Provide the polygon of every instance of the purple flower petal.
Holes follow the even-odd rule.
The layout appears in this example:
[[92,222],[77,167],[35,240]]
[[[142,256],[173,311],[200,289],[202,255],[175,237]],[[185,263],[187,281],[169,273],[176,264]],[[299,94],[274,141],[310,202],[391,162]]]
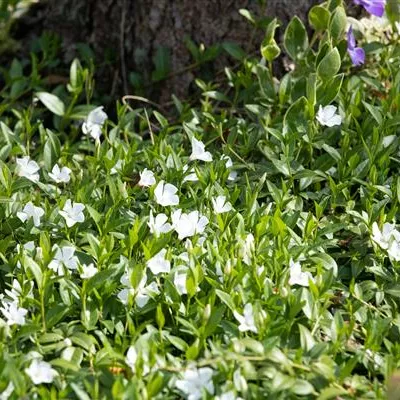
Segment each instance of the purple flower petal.
[[347,49],[351,59],[354,66],[358,66],[365,63],[365,52],[362,48],[358,47],[356,47],[356,43],[352,28],[352,26],[351,25],[347,33],[347,41],[348,39]]
[[354,37],[352,25],[351,25],[347,33],[348,49],[354,49],[356,45],[355,37]]
[[362,48],[358,47],[357,47],[352,50],[348,49],[349,54],[351,59],[354,66],[358,66],[364,64],[365,60],[365,52]]
[[375,3],[371,4],[367,4],[364,6],[367,11],[367,12],[378,17],[382,17],[384,13],[385,9],[385,4],[383,3],[381,4]]
[[378,17],[382,17],[383,15],[385,10],[386,0],[353,0],[355,4],[363,6],[367,12]]

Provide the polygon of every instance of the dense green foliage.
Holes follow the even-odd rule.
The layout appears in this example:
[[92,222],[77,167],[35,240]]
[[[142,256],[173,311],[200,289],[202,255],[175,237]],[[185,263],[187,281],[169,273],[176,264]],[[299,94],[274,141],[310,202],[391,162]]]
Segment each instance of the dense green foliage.
[[[302,22],[295,17],[286,29],[283,46],[277,45],[275,20],[269,24],[261,49],[262,58],[248,56],[231,44],[229,50],[239,67],[225,70],[225,82],[196,82],[203,94],[195,106],[174,98],[174,117],[152,107],[134,109],[124,101],[105,114],[93,105],[93,67],[86,60],[72,62],[68,84],[50,88],[46,75],[53,69],[57,40],[45,34],[37,43],[30,61],[15,61],[1,73],[5,84],[0,95],[0,393],[8,389],[11,398],[146,399],[201,398],[238,399],[337,399],[384,398],[389,381],[400,365],[400,234],[394,225],[400,218],[399,136],[400,126],[400,40],[394,10],[387,10],[392,22],[370,18],[351,22],[366,56],[365,65],[354,68],[347,53],[348,18],[341,1],[332,0],[311,10],[309,20],[315,31],[310,39]],[[279,80],[273,76],[273,60],[283,51],[290,57],[292,70]],[[54,164],[68,168],[57,172]]]

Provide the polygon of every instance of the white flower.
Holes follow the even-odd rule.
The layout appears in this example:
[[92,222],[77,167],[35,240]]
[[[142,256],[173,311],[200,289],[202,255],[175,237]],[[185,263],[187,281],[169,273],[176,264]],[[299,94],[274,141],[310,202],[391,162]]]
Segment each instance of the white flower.
[[241,398],[237,396],[235,392],[232,390],[224,393],[220,396],[216,396],[215,399],[216,400],[242,400]]
[[302,272],[301,268],[301,264],[298,262],[293,262],[293,260],[290,260],[290,272],[289,285],[298,285],[308,287],[309,285],[309,280],[314,281],[314,279],[311,273],[307,271],[308,272]]
[[80,274],[80,278],[83,279],[89,279],[95,275],[98,271],[98,270],[94,265],[93,263],[88,264],[90,265],[83,264],[82,267],[82,273]]
[[323,107],[320,104],[319,109],[316,118],[320,124],[326,126],[330,127],[338,125],[341,125],[342,119],[342,117],[338,114],[336,114],[337,107],[332,105],[330,105]]
[[193,211],[188,214],[182,212],[181,208],[177,210],[172,213],[172,223],[173,227],[178,234],[178,238],[181,240],[187,237],[190,237],[194,235],[203,233],[209,221],[207,217],[200,215],[198,211]]
[[84,217],[83,210],[85,209],[85,205],[81,203],[72,203],[70,199],[68,199],[65,203],[63,210],[59,210],[59,214],[64,217],[66,221],[67,227],[71,227],[74,225],[79,222],[80,223],[84,222]]
[[129,295],[134,296],[136,305],[140,308],[144,307],[148,302],[151,297],[155,295],[160,293],[156,282],[152,282],[151,284],[146,286],[147,282],[147,277],[145,274],[139,283],[138,287],[134,290],[131,286],[128,271],[121,277],[120,282],[127,287],[123,289],[117,295],[121,302],[126,305],[128,305]]
[[174,276],[174,285],[176,289],[180,295],[187,294],[186,282],[187,280],[187,274],[188,273],[180,271],[182,272],[176,272]]
[[20,307],[18,307],[18,303],[16,301],[12,302],[7,302],[3,301],[2,305],[4,306],[0,308],[0,310],[6,319],[6,322],[8,326],[17,325],[25,325],[25,317],[28,311],[24,308]]
[[49,173],[50,178],[57,183],[67,183],[70,181],[70,177],[71,171],[68,167],[64,167],[60,168],[57,163],[52,167],[52,172]]
[[134,374],[136,367],[137,356],[138,357],[136,350],[134,346],[130,346],[126,355],[125,361],[126,363],[131,369]]
[[57,371],[52,368],[50,364],[41,360],[35,359],[31,362],[30,367],[25,369],[26,374],[27,374],[35,385],[43,383],[52,383],[53,379],[58,375]]
[[5,293],[15,302],[18,303],[20,297],[22,293],[22,288],[20,284],[17,279],[13,279],[12,288],[11,290],[5,289]]
[[396,261],[400,261],[400,242],[397,240],[392,240],[389,246],[388,251],[389,258]]
[[389,256],[391,260],[400,261],[400,232],[395,228],[395,224],[385,223],[382,228],[382,232],[379,228],[378,225],[375,221],[372,226],[372,240],[378,244],[382,249],[387,250]]
[[34,241],[29,241],[23,245],[24,250],[29,251],[31,251],[35,250],[35,245]]
[[150,211],[150,214],[148,223],[147,223],[150,229],[151,230],[149,231],[157,237],[162,233],[167,233],[171,231],[172,230],[172,226],[171,224],[167,222],[168,218],[164,213],[159,214],[154,218],[152,211]]
[[18,176],[27,178],[28,179],[34,182],[38,182],[39,180],[39,175],[38,170],[39,172],[40,168],[37,163],[33,160],[31,160],[29,156],[25,156],[22,158],[16,158]]
[[230,202],[226,201],[226,196],[220,195],[216,197],[218,198],[212,198],[213,208],[214,208],[214,212],[218,214],[228,212],[232,210],[232,206]]
[[212,160],[212,156],[210,152],[206,151],[205,152],[205,147],[204,143],[200,141],[193,137],[191,141],[192,147],[192,152],[189,159],[192,161],[195,160],[199,160],[207,162],[211,162]]
[[9,382],[8,386],[6,388],[0,395],[0,400],[8,400],[8,399],[11,395],[14,390],[14,384],[11,382]]
[[78,263],[78,258],[74,255],[75,251],[75,248],[70,246],[65,246],[61,248],[56,245],[52,248],[57,250],[53,260],[49,263],[48,267],[55,272],[60,276],[64,275],[63,266],[71,270],[77,269]]
[[390,136],[385,136],[382,141],[382,144],[384,148],[386,148],[390,146],[394,141],[397,137],[396,135],[388,135]]
[[230,171],[229,176],[228,174],[228,179],[229,181],[233,181],[236,180],[238,174],[237,171]]
[[38,207],[34,206],[32,202],[28,202],[23,209],[23,211],[17,213],[18,218],[23,222],[24,222],[31,218],[33,219],[34,226],[37,227],[40,225],[40,218],[45,214],[44,210],[40,207]]
[[183,182],[187,182],[188,181],[192,182],[196,182],[199,180],[196,173],[195,173],[193,168],[191,168],[189,169],[188,165],[184,165],[183,168],[183,172],[186,173],[185,177],[183,178]]
[[252,233],[249,233],[246,237],[244,244],[242,241],[242,245],[240,251],[243,261],[245,264],[250,265],[253,252],[255,251],[255,247],[254,242],[255,241],[254,237]]
[[148,302],[150,298],[151,297],[160,293],[156,282],[153,282],[146,286],[147,282],[147,276],[145,275],[142,279],[138,286],[137,290],[133,290],[133,295],[135,295],[135,301],[136,305],[140,308],[143,308]]
[[239,324],[239,329],[241,332],[252,331],[255,333],[259,332],[258,331],[256,327],[253,314],[253,310],[252,305],[249,303],[245,305],[243,312],[243,316],[238,313],[239,312],[234,311],[234,315],[237,320],[239,321],[240,325]]
[[75,348],[72,346],[68,346],[63,349],[61,354],[61,358],[65,360],[70,361],[73,359],[75,352]]
[[120,159],[119,159],[111,169],[110,172],[111,175],[116,174],[121,171],[122,167],[123,169],[124,161]]
[[[15,278],[13,281],[11,290],[9,290],[5,289],[5,293],[15,301],[18,302],[19,299],[23,292],[20,284]],[[25,287],[27,286],[29,287],[29,291],[25,294],[25,298],[29,298],[33,299],[34,298],[33,293],[34,283],[31,279],[31,281],[25,282]]]
[[154,275],[158,275],[160,273],[169,273],[170,271],[170,261],[165,258],[165,256],[167,251],[166,249],[162,249],[161,251],[154,256],[149,260],[147,262],[147,266],[151,271]]
[[164,206],[169,206],[178,205],[179,203],[179,198],[176,194],[178,190],[174,185],[167,183],[165,183],[165,185],[163,180],[158,183],[158,184],[154,192],[156,198],[156,202],[161,205]]
[[222,155],[221,159],[224,160],[226,160],[225,165],[226,168],[228,169],[232,167],[233,165],[233,163],[231,157],[227,155]]
[[127,269],[123,275],[122,275],[120,279],[120,283],[125,286],[129,286],[129,288],[131,284],[130,280],[130,276],[131,274]]
[[183,374],[183,379],[177,380],[176,383],[176,387],[185,394],[188,400],[199,400],[203,398],[203,392],[205,391],[210,394],[214,394],[214,385],[212,380],[213,372],[211,368],[206,367],[198,369],[192,368],[186,370]]
[[237,368],[233,374],[233,382],[234,386],[237,391],[246,391],[247,389],[247,384],[246,380],[242,374],[241,373],[240,368]]
[[134,291],[133,289],[123,288],[117,295],[118,299],[124,304],[127,305],[128,303],[129,298],[129,294],[132,294],[133,296]]
[[182,182],[196,182],[198,181],[198,177],[197,177],[196,173],[190,173],[184,177]]
[[91,111],[88,115],[86,120],[82,126],[82,130],[85,135],[90,134],[91,137],[95,139],[99,139],[101,135],[101,130],[104,123],[108,118],[107,114],[103,110],[104,106],[100,106]]
[[396,240],[400,240],[400,234],[395,228],[395,224],[385,223],[382,228],[382,232],[379,228],[378,225],[375,221],[372,226],[372,240],[376,242],[382,249],[387,250],[389,247],[390,243],[393,239]]
[[[226,155],[224,155],[220,158],[223,160],[226,160],[225,166],[228,170],[229,169],[233,166],[233,163],[230,157]],[[235,171],[230,171],[229,173],[228,180],[230,181],[234,181],[237,177],[237,172]]]
[[156,180],[152,171],[146,168],[141,172],[139,173],[140,177],[140,181],[138,183],[139,186],[145,187],[149,187],[155,184],[156,182]]

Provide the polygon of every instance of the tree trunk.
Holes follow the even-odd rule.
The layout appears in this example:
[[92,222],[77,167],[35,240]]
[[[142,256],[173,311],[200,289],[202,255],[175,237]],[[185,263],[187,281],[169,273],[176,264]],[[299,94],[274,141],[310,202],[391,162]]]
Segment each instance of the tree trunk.
[[[266,6],[262,5],[263,1],[244,0],[146,0],[49,0],[39,11],[40,26],[57,33],[61,36],[68,61],[75,56],[76,42],[86,42],[94,49],[98,74],[101,85],[107,87],[112,95],[133,93],[133,88],[130,81],[130,72],[139,74],[147,90],[144,94],[160,102],[169,101],[172,93],[181,96],[186,96],[190,84],[200,71],[193,66],[194,61],[185,44],[185,38],[189,38],[198,45],[202,44],[206,47],[226,41],[235,42],[247,51],[257,51],[263,34],[261,29],[256,30],[238,11],[243,8],[251,11],[257,18],[277,16],[285,24],[295,13],[305,20],[309,8],[321,1],[313,0],[266,0]],[[151,84],[151,75],[154,68],[154,58],[159,48],[168,48],[170,55],[170,73],[168,78],[156,84]],[[220,57],[213,65],[217,68],[228,61]]]

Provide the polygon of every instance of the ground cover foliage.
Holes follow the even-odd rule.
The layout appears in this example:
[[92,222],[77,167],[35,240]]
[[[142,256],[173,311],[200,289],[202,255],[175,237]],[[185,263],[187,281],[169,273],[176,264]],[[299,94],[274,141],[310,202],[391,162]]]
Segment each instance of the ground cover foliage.
[[[332,0],[310,9],[309,20],[315,31],[310,38],[303,24],[296,16],[287,28],[282,46],[274,40],[277,21],[271,21],[260,49],[262,57],[250,57],[232,44],[229,49],[239,66],[225,70],[225,84],[196,81],[203,94],[195,106],[173,97],[176,119],[163,114],[157,107],[135,108],[126,99],[107,111],[93,101],[93,66],[84,60],[72,62],[68,84],[50,88],[46,77],[53,65],[55,42],[47,34],[40,38],[30,60],[14,60],[10,68],[1,70],[5,82],[0,103],[0,261],[0,398],[158,399],[291,399],[302,398],[339,399],[385,398],[388,389],[395,400],[399,362],[400,234],[395,225],[399,218],[400,45],[395,3],[386,4],[386,16],[352,20],[340,0]],[[282,49],[290,58],[291,70],[279,80],[274,77],[273,62]]]

